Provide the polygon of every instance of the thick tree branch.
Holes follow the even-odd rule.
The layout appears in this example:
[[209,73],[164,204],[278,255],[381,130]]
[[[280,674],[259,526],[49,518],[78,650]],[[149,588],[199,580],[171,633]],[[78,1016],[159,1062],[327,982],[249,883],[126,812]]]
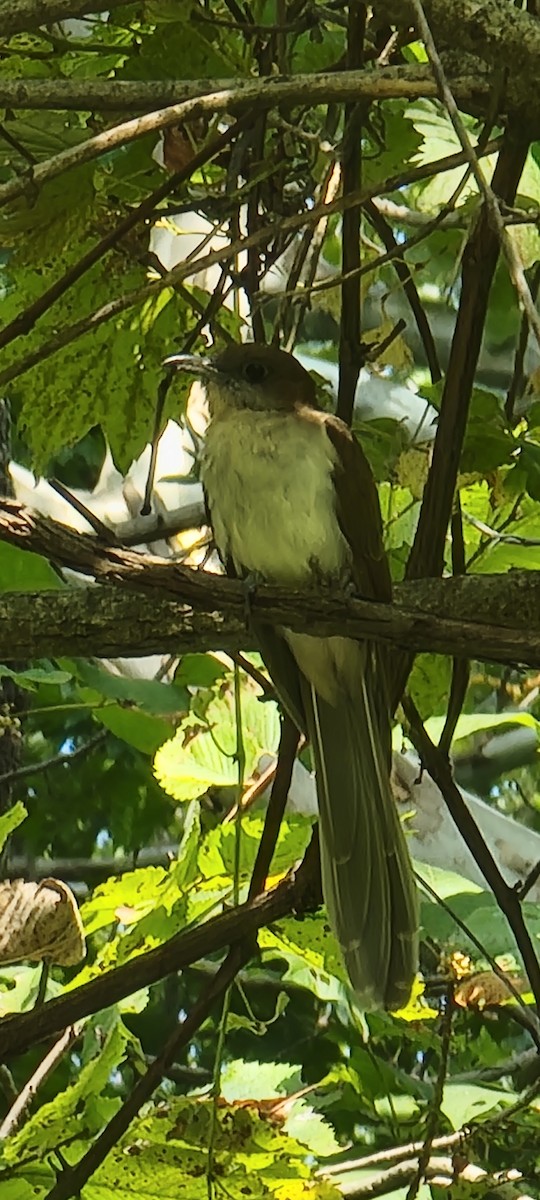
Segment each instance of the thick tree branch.
[[[208,80],[200,84],[202,91],[198,93],[192,90],[188,98],[157,110],[153,110],[103,131],[32,166],[0,186],[0,204],[5,204],[26,193],[32,198],[36,187],[68,170],[93,160],[150,133],[156,133],[176,124],[222,113],[237,114],[247,110],[264,111],[284,103],[295,104],[314,104],[333,101],[340,102],[352,97],[382,100],[405,96],[412,98],[438,94],[434,82],[428,79],[388,78],[369,72],[349,72],[343,87],[344,74],[298,75],[290,79],[269,79],[220,81],[209,89]],[[476,95],[477,100],[485,99],[485,93],[476,80],[469,78],[465,82],[459,78],[452,81],[453,94],[460,100]],[[20,91],[24,92],[24,85],[17,81]]]
[[[70,655],[109,657],[203,649],[248,649],[253,643],[245,625],[245,592],[241,584],[223,577],[182,567],[166,559],[113,547],[33,513],[15,501],[0,499],[0,539],[47,557],[58,564],[95,577],[102,586],[13,594],[0,592],[0,658]],[[540,666],[540,572],[513,572],[503,577],[482,575],[442,580],[424,580],[397,586],[394,605],[377,604],[328,593],[290,593],[281,588],[259,587],[250,602],[257,618],[322,635],[333,633],[379,641],[412,652],[426,650],[468,659],[473,646],[476,659]]]
[[[536,17],[518,9],[504,0],[450,0],[424,0],[423,8],[439,46],[460,47],[454,50],[454,56],[468,53],[497,68],[503,67],[512,76],[517,93],[526,114],[532,79],[540,57],[540,23]],[[385,21],[391,21],[401,27],[415,24],[415,11],[411,0],[374,0],[373,8],[383,14]]]
[[[17,109],[73,110],[90,109],[95,111],[147,113],[152,110],[191,102],[208,96],[210,92],[230,96],[231,112],[235,106],[266,109],[282,103],[303,104],[330,102],[341,103],[358,100],[383,100],[402,97],[436,96],[436,87],[429,68],[421,64],[407,66],[296,75],[290,78],[273,77],[212,80],[183,80],[49,79],[1,79],[0,84],[0,106]],[[481,74],[478,79],[472,71],[466,74],[452,73],[451,82],[454,94],[464,103],[484,104],[489,94],[490,84],[488,73]]]
[[94,15],[101,12],[110,11],[122,5],[126,0],[109,0],[101,6],[100,0],[54,0],[18,0],[14,5],[13,0],[0,0],[0,35],[6,37],[19,32],[36,29],[40,26],[90,13]]

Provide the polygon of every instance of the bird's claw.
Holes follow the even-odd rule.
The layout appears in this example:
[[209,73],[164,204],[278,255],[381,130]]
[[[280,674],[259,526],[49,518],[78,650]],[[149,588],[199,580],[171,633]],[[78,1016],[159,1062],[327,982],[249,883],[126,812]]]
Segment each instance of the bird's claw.
[[244,622],[247,629],[250,629],[252,624],[252,599],[256,593],[258,585],[263,581],[260,575],[255,572],[251,572],[242,579],[244,595]]

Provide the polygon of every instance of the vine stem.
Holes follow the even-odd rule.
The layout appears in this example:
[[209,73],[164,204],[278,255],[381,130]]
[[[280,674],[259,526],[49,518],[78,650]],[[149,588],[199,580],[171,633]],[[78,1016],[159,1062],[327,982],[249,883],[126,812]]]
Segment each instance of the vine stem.
[[[221,1090],[221,1083],[227,1028],[231,1003],[232,983],[224,994],[222,1009],[219,1025],[211,1091],[212,1107],[208,1145],[206,1174],[208,1200],[214,1200],[214,1172],[216,1136],[218,1121],[218,1107]],[[235,838],[233,884],[233,903],[236,908],[239,904],[242,824],[242,798],[244,787],[246,768],[246,760],[242,721],[241,700],[241,677],[239,664],[234,661],[234,703],[237,738],[235,755],[238,769],[237,798],[235,820]]]

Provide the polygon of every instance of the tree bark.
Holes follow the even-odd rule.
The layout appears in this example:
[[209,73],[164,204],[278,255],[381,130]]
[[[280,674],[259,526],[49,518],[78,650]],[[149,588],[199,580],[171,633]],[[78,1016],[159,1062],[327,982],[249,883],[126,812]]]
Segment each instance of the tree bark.
[[[44,556],[59,565],[94,577],[100,585],[35,592],[0,592],[0,658],[31,658],[62,655],[113,657],[194,650],[251,648],[254,643],[246,623],[246,590],[242,584],[219,575],[182,567],[167,559],[111,546],[30,511],[14,500],[0,500],[0,540]],[[447,655],[540,668],[540,572],[513,571],[504,576],[474,575],[449,579],[425,579],[397,585],[392,606],[354,599],[326,591],[302,593],[271,587],[258,587],[249,598],[249,607],[257,619],[323,636],[333,633],[374,640],[411,652],[430,651]]]

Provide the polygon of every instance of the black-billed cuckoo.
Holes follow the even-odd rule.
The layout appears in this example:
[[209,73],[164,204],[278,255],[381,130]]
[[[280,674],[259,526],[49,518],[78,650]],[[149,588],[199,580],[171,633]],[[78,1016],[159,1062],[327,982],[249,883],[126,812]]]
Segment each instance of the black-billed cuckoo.
[[[200,470],[215,542],[224,566],[240,578],[249,577],[295,589],[326,584],[351,588],[361,597],[390,601],[391,581],[384,549],[377,491],[367,460],[347,425],[317,408],[313,379],[291,355],[272,347],[232,344],[214,358],[173,355],[166,362],[203,379],[210,415]],[[340,944],[352,983],[364,1005],[397,1008],[407,1001],[416,969],[418,921],[416,891],[409,857],[390,786],[391,726],[386,683],[388,660],[376,645],[338,636],[321,638],[283,628],[255,625],[260,649],[280,698],[293,720],[309,737],[314,753],[320,822],[323,890],[330,922]]]

